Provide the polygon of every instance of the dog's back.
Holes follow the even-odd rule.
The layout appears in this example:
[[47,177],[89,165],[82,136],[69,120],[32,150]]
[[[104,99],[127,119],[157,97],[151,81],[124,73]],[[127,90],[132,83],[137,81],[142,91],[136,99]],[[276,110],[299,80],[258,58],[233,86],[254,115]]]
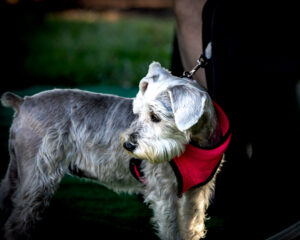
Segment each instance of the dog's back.
[[[49,128],[55,125],[59,128],[58,124],[67,124],[63,121],[72,121],[72,124],[79,125],[88,119],[89,128],[97,128],[102,127],[107,122],[107,118],[113,118],[118,120],[118,116],[128,116],[130,119],[125,120],[132,120],[133,116],[132,111],[132,99],[123,98],[113,95],[94,93],[85,91],[70,89],[54,89],[56,90],[45,91],[23,99],[13,93],[9,92],[4,93],[1,98],[2,106],[11,107],[16,111],[15,118],[22,117],[27,126],[40,132],[40,134]],[[116,121],[115,124],[120,128],[127,128],[130,121]],[[117,109],[115,105],[121,105],[117,107]],[[123,112],[127,114],[122,114]]]
[[[7,219],[4,229],[7,239],[17,239],[19,235],[26,238],[31,225],[40,217],[41,210],[48,201],[63,176],[69,170],[88,169],[83,173],[87,177],[96,178],[104,183],[115,181],[117,175],[121,175],[120,165],[125,172],[122,184],[127,181],[135,182],[127,169],[129,162],[129,156],[122,148],[119,136],[124,129],[128,128],[134,117],[132,110],[132,99],[123,98],[118,96],[101,94],[78,90],[62,89],[49,90],[29,97],[22,98],[8,91],[2,95],[1,101],[4,106],[14,108],[15,112],[14,120],[10,129],[9,149],[10,155],[10,163],[5,177],[0,184],[0,209],[6,211]],[[108,168],[112,174],[107,175]]]

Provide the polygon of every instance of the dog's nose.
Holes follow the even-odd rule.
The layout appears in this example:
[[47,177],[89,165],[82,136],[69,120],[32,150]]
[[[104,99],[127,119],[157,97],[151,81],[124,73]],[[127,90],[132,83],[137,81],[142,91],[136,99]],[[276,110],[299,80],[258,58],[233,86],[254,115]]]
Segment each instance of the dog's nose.
[[133,145],[136,145],[137,141],[137,137],[138,137],[137,133],[132,133],[131,135],[130,133],[129,140]]
[[129,142],[124,142],[123,147],[127,150],[131,152],[133,152],[136,147],[137,146]]

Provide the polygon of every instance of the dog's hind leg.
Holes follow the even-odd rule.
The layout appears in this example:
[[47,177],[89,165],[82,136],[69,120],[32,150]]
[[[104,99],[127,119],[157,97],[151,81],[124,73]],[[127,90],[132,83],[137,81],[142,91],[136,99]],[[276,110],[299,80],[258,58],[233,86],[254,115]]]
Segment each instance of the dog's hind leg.
[[2,212],[0,227],[4,223],[9,216],[12,208],[12,204],[11,199],[17,187],[18,181],[19,183],[18,174],[18,170],[16,158],[15,153],[13,147],[10,146],[9,150],[10,154],[10,162],[5,176],[3,180],[1,181],[0,186],[0,211]]
[[41,215],[44,209],[48,204],[51,197],[54,193],[57,185],[61,177],[57,177],[57,179],[50,179],[46,183],[37,172],[32,171],[26,178],[24,182],[20,184],[12,200],[13,202],[13,208],[11,214],[8,219],[5,225],[5,237],[8,239],[25,239],[29,238],[32,233],[33,227],[34,224],[41,219]]
[[28,239],[32,233],[33,227],[36,222],[41,219],[41,214],[51,198],[64,174],[64,169],[62,166],[62,160],[60,159],[59,146],[50,143],[49,138],[42,139],[30,130],[24,129],[18,135],[17,141],[15,142],[16,158],[19,168],[19,182],[16,190],[12,197],[12,211],[4,226],[5,235],[6,239]]

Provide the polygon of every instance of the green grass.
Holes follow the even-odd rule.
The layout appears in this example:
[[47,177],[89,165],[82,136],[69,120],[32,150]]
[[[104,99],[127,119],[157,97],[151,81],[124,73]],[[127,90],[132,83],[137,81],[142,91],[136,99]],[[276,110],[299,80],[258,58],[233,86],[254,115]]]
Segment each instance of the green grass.
[[105,84],[123,86],[136,86],[141,78],[147,73],[148,65],[154,60],[161,62],[162,65],[168,68],[170,64],[171,49],[174,30],[174,24],[173,19],[136,16],[122,17],[116,21],[108,21],[102,18],[100,14],[98,19],[92,22],[76,21],[67,20],[59,15],[52,15],[46,16],[44,22],[34,31],[25,34],[25,43],[28,49],[28,53],[25,58],[24,65],[24,70],[25,78],[39,80],[41,85],[44,81],[58,83],[62,82],[69,85],[96,84]]
[[[146,207],[135,195],[117,194],[95,183],[70,176],[65,176],[49,207],[46,211],[42,222],[39,223],[34,239],[45,239],[45,232],[49,230],[49,226],[55,230],[48,235],[46,239],[88,239],[97,237],[97,239],[142,239],[148,240],[153,239],[157,239],[150,224],[150,218],[152,214],[151,210]],[[56,237],[59,233],[59,238]]]

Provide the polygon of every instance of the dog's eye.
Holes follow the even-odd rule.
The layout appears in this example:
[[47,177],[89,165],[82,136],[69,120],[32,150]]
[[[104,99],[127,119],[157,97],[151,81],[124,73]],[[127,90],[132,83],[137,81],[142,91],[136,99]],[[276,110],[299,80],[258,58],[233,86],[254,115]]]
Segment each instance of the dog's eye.
[[156,122],[156,123],[161,121],[161,120],[156,114],[152,112],[151,114],[150,112],[150,117],[152,122]]

